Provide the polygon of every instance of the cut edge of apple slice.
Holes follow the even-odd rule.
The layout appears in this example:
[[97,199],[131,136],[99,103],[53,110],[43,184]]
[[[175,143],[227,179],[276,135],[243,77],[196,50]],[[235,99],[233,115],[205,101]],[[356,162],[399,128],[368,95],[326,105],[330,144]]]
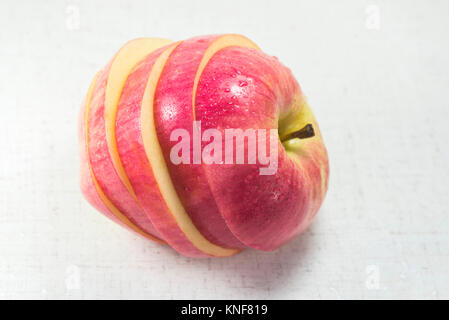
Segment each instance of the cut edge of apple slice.
[[170,40],[154,38],[139,38],[130,41],[125,44],[114,57],[108,76],[105,94],[105,99],[104,103],[105,107],[104,111],[106,138],[109,152],[115,171],[126,188],[133,198],[139,203],[122,163],[117,148],[117,143],[115,133],[116,118],[118,105],[125,82],[133,68],[144,58],[152,52],[159,48],[169,44]]
[[154,176],[162,196],[174,220],[179,228],[190,242],[200,251],[211,256],[222,257],[233,255],[241,251],[237,249],[224,248],[216,245],[207,240],[195,226],[185,209],[178,195],[174,186],[158,140],[154,118],[154,100],[158,82],[165,65],[174,49],[179,45],[179,42],[174,44],[162,53],[156,60],[149,76],[142,101],[141,110],[141,129],[142,139],[146,155],[153,169]]
[[[151,240],[161,243],[165,243],[164,241],[147,233],[135,225],[125,216],[121,213],[104,193],[95,176],[90,162],[89,152],[87,152],[86,157],[87,162],[92,181],[100,199],[104,204],[109,211],[121,222],[132,230],[144,237]],[[84,121],[85,147],[87,151],[89,147],[88,131],[88,127],[89,111],[93,93],[98,77],[101,72],[100,70],[94,78],[90,86],[86,97]]]

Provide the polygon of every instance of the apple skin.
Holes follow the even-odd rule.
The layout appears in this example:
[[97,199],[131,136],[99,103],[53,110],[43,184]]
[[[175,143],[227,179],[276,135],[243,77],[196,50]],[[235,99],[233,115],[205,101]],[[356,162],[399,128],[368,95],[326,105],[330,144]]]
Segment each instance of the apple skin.
[[[320,188],[327,188],[328,165],[326,153],[317,124],[314,123],[316,136],[311,139],[320,142],[303,148],[299,152],[288,155],[280,141],[278,147],[278,169],[275,175],[259,175],[260,164],[232,165],[212,164],[204,167],[213,196],[228,226],[238,239],[250,247],[261,250],[272,250],[278,247],[306,228],[322,201],[323,190],[313,191]],[[201,77],[196,102],[196,117],[201,121],[202,129],[216,128],[222,131],[226,128],[235,128],[248,129],[252,128],[269,129],[278,129],[278,118],[281,113],[286,113],[296,104],[300,104],[305,99],[298,84],[289,70],[279,63],[277,59],[253,49],[231,47],[221,50],[210,60]],[[304,139],[303,144],[309,143]],[[320,171],[322,165],[325,169]]]
[[159,234],[144,211],[127,190],[117,174],[113,165],[106,140],[104,104],[105,100],[105,92],[108,76],[112,61],[111,61],[100,74],[93,92],[90,105],[88,122],[89,142],[89,153],[90,163],[94,174],[100,186],[104,193],[125,216],[134,224],[150,235],[160,238]]
[[[87,152],[84,121],[85,117],[87,97],[83,103],[79,114],[78,125],[79,148],[80,162],[80,185],[81,191],[87,201],[96,209],[115,222],[121,224],[119,219],[112,214],[100,198],[94,184],[90,171],[89,166],[89,162]],[[95,85],[95,79],[94,81],[92,85]]]
[[[193,129],[194,113],[192,108],[193,90],[195,76],[201,60],[205,52],[211,44],[219,36],[208,36],[189,39],[182,42],[172,53],[159,80],[155,97],[154,116],[159,141],[175,188],[187,212],[198,229],[209,241],[228,248],[244,248],[245,246],[232,234],[219,210],[209,187],[202,165],[198,164],[182,165],[175,165],[170,160],[170,153],[173,143],[170,139],[171,132],[176,129],[183,128],[193,137]],[[193,148],[190,148],[190,159],[193,159]],[[177,110],[172,110],[175,105]],[[177,73],[176,70],[183,70]]]
[[171,217],[171,214],[162,195],[159,190],[158,184],[154,176],[152,167],[146,156],[142,140],[140,125],[141,102],[143,97],[149,74],[156,60],[166,47],[151,54],[135,67],[128,77],[123,89],[118,106],[116,132],[117,142],[117,146],[122,163],[138,199],[143,208],[151,220],[161,233],[163,238],[174,248],[179,252],[185,255],[193,257],[205,257],[206,255],[193,246],[183,233],[177,228],[176,223]]
[[86,142],[86,129],[85,124],[87,103],[95,87],[96,81],[98,78],[98,73],[92,83],[87,96],[83,103],[79,114],[78,125],[79,148],[80,162],[80,188],[83,195],[88,202],[97,210],[116,223],[129,230],[134,231],[130,226],[125,223],[120,219],[110,210],[102,199],[95,185],[94,179],[92,175]]
[[[208,49],[223,36],[214,35],[193,38],[165,46],[149,54],[134,67],[127,78],[118,103],[115,133],[118,154],[136,197],[132,196],[115,171],[106,141],[104,108],[105,92],[111,62],[100,72],[89,101],[83,104],[79,125],[81,172],[81,189],[88,202],[114,221],[134,231],[138,229],[167,243],[183,255],[195,257],[225,256],[234,254],[247,247],[267,251],[275,249],[306,229],[319,209],[327,191],[329,171],[327,154],[318,125],[297,82],[289,70],[276,59],[252,48],[236,45],[225,45],[209,59],[196,84],[199,65]],[[312,123],[315,130],[313,139],[278,141],[278,169],[275,175],[259,175],[259,167],[266,167],[260,163],[239,165],[207,164],[174,165],[170,160],[170,150],[176,142],[170,141],[170,134],[174,129],[185,128],[193,137],[192,124],[195,119],[201,121],[201,130],[217,129],[223,133],[226,128],[278,129],[280,137],[300,128],[302,124]],[[144,147],[141,124],[141,107],[150,74],[154,72],[154,63],[169,51],[169,55],[157,80],[153,107],[155,130],[169,176],[187,216],[182,219],[193,222],[195,232],[190,233],[173,214],[161,187]],[[125,223],[105,205],[104,198],[108,198],[130,223]],[[89,102],[87,144],[84,125],[85,105]],[[223,249],[222,253],[213,255],[212,245]],[[200,241],[196,233],[205,238]],[[195,83],[198,89],[194,94]]]

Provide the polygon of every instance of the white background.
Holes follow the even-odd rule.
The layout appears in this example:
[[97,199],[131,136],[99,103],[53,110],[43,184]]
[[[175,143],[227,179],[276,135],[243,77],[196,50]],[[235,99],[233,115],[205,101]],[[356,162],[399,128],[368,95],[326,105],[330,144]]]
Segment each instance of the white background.
[[[233,1],[76,1],[0,1],[0,298],[274,298],[449,298],[449,1],[348,1]],[[79,107],[92,77],[127,39],[144,36],[163,37],[176,40],[197,35],[226,32],[241,33],[254,40],[266,52],[276,56],[293,71],[307,95],[320,124],[330,156],[331,172],[329,192],[318,217],[307,232],[289,244],[271,253],[251,251],[226,259],[190,259],[179,255],[172,250],[141,239],[115,225],[91,208],[80,196],[78,178],[78,152],[76,124]]]

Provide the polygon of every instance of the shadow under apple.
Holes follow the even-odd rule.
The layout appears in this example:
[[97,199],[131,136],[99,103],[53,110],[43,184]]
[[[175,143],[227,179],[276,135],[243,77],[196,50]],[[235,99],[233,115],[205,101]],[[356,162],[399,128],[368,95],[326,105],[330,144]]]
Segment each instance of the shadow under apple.
[[[215,287],[219,285],[251,292],[257,293],[256,298],[271,297],[276,291],[281,290],[287,286],[290,278],[295,277],[295,283],[298,283],[298,277],[311,272],[310,266],[312,257],[311,252],[320,251],[319,247],[318,238],[314,232],[319,222],[319,217],[312,224],[305,232],[283,246],[271,252],[265,252],[248,249],[237,255],[225,258],[217,258],[197,259],[185,257],[177,253],[168,247],[163,251],[181,263],[186,265],[186,272],[201,273],[201,281],[211,281],[207,286]],[[235,298],[239,297],[238,290]]]

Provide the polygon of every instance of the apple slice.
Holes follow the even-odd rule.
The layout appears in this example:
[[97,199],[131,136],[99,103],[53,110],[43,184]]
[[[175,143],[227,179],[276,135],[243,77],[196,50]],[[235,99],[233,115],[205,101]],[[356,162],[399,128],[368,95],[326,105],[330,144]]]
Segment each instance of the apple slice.
[[91,105],[88,115],[88,123],[89,133],[87,137],[89,140],[88,149],[91,168],[99,186],[105,195],[116,208],[134,224],[149,234],[159,238],[159,234],[136,199],[118,155],[115,134],[115,128],[117,105],[125,82],[130,72],[137,63],[156,49],[168,43],[168,40],[144,38],[132,40],[123,46],[104,70],[104,77],[99,79],[93,93]]
[[[184,208],[196,227],[207,240],[222,247],[231,248],[244,248],[245,246],[232,234],[217,207],[204,174],[201,164],[192,163],[188,165],[174,165],[170,159],[171,149],[173,143],[170,139],[171,134],[174,130],[182,128],[188,132],[191,138],[195,136],[192,126],[195,119],[193,108],[196,84],[204,67],[216,51],[230,45],[256,47],[254,43],[242,36],[232,35],[214,35],[197,37],[183,41],[171,55],[165,66],[158,83],[155,95],[154,110],[154,119],[159,142],[174,186]],[[190,149],[190,160],[194,158],[193,149]]]
[[[157,139],[152,122],[152,102],[158,79],[168,58],[179,42],[156,51],[145,58],[142,62],[138,64],[129,76],[124,86],[118,107],[116,132],[118,151],[127,175],[139,201],[164,239],[178,251],[188,256],[201,257],[210,256],[195,247],[178,227],[168,206],[166,198],[162,194],[160,185],[163,184],[164,178],[170,181],[170,177],[161,177],[155,175],[166,172],[160,160],[162,156],[158,150]],[[236,250],[225,249],[213,253],[218,256],[225,256],[237,253]]]
[[179,243],[186,244],[189,250],[192,244],[201,254],[219,257],[232,255],[238,253],[239,250],[220,247],[208,241],[196,227],[185,210],[182,203],[177,194],[168,170],[158,138],[155,125],[154,116],[154,98],[158,82],[166,63],[176,46],[172,46],[171,48],[163,52],[160,57],[156,60],[149,76],[142,101],[140,118],[142,139],[146,155],[153,170],[153,174],[161,195],[169,210],[169,214],[161,214],[153,211],[151,218],[158,230],[171,245],[183,253],[184,248],[180,248]]
[[[126,173],[140,203],[163,238],[179,252],[189,256],[228,256],[239,252],[239,249],[223,246],[211,241],[204,236],[203,231],[197,228],[183,202],[179,196],[173,182],[176,175],[171,174],[167,168],[172,164],[166,161],[161,144],[161,138],[156,129],[155,95],[163,91],[160,81],[163,74],[168,74],[172,71],[170,62],[176,58],[176,52],[186,47],[183,42],[168,46],[164,49],[155,51],[136,66],[129,76],[124,86],[118,107],[116,130],[117,144],[119,155]],[[193,46],[190,52],[199,54],[194,58],[195,63],[190,63],[192,55],[186,55],[184,61],[177,61],[178,68],[185,68],[178,72],[186,75],[186,81],[190,82],[190,94],[186,95],[187,99],[189,127],[191,131],[193,118],[192,101],[192,91],[198,68],[207,49],[218,39],[224,38],[223,47],[230,45],[239,45],[254,46],[249,40],[240,36],[222,36],[209,39],[196,39],[205,45],[201,48]],[[214,216],[209,217],[211,222],[217,218],[221,219],[221,224],[226,227],[225,223],[218,210]],[[220,50],[218,45],[215,50]],[[193,181],[190,177],[187,181]]]
[[91,168],[89,158],[88,151],[88,128],[87,126],[89,110],[92,96],[98,78],[101,73],[100,71],[94,78],[88,90],[88,92],[80,112],[79,123],[80,158],[81,162],[80,174],[81,176],[81,191],[90,204],[107,217],[124,227],[135,232],[140,235],[151,240],[163,243],[162,241],[146,233],[135,225],[115,207],[111,201],[106,196],[103,192],[96,179]]
[[[171,53],[179,43],[175,43],[167,47],[157,50],[148,56],[134,68],[125,83],[118,107],[116,133],[118,151],[126,173],[140,203],[164,239],[178,251],[189,256],[200,257],[209,256],[193,246],[176,225],[168,206],[161,193],[155,174],[157,170],[149,160],[146,153],[143,141],[141,126],[142,119],[141,112],[144,100],[151,95],[147,89],[150,85],[153,92],[157,83],[157,79]],[[155,149],[151,153],[159,151]]]
[[78,122],[78,131],[80,146],[79,155],[80,153],[80,184],[82,193],[90,204],[109,218],[118,223],[122,224],[118,218],[109,211],[101,199],[96,189],[95,183],[94,183],[88,159],[86,141],[86,112],[91,99],[92,93],[98,77],[101,72],[98,72],[95,76],[90,85],[87,94],[80,111]]
[[[229,46],[249,47],[257,49],[256,45],[245,37],[238,35],[214,36],[198,37],[184,41],[175,49],[166,63],[158,82],[154,100],[154,121],[159,145],[170,180],[164,177],[156,177],[164,197],[177,224],[183,233],[196,248],[212,255],[216,255],[215,248],[209,244],[226,248],[242,248],[246,247],[231,232],[216,205],[210,190],[201,165],[191,164],[187,166],[183,165],[174,165],[170,160],[170,149],[173,144],[170,140],[170,135],[173,130],[181,128],[187,130],[193,138],[194,105],[196,85],[204,67],[215,53]],[[160,184],[161,181],[170,181],[170,183]],[[166,170],[155,170],[158,174]],[[170,242],[169,237],[164,235],[165,239]],[[147,128],[142,124],[142,130]],[[152,219],[157,227],[157,222]],[[172,106],[177,106],[174,110]],[[147,150],[151,149],[148,145]]]
[[135,39],[127,43],[117,54],[114,59],[110,68],[105,94],[104,109],[106,136],[108,146],[111,159],[118,176],[125,186],[130,194],[137,200],[135,193],[124,170],[117,150],[117,146],[115,134],[117,107],[125,82],[129,74],[136,64],[149,54],[159,48],[169,44],[171,40],[151,38]]

